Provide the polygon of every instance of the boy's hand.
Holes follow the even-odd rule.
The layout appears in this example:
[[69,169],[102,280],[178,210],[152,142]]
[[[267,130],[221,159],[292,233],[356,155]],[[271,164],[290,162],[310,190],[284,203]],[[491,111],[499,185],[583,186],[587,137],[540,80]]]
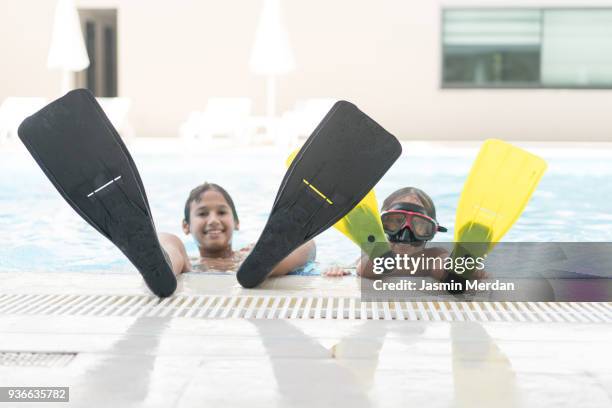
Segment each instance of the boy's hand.
[[341,277],[346,275],[350,275],[350,271],[349,271],[342,267],[338,266],[332,266],[323,272],[323,276],[334,277]]

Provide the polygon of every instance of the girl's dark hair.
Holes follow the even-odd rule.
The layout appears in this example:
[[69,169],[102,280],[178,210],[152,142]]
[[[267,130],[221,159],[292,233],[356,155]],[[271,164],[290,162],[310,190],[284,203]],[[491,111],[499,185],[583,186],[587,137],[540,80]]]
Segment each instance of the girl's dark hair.
[[392,203],[401,197],[408,195],[415,195],[421,202],[428,216],[436,220],[436,210],[433,202],[431,198],[423,191],[417,188],[413,187],[406,187],[398,190],[389,195],[384,201],[382,207],[382,211],[388,210]]
[[184,219],[187,224],[191,223],[190,222],[190,204],[194,202],[198,203],[201,199],[201,195],[207,191],[211,190],[219,192],[224,198],[230,207],[235,223],[239,223],[239,220],[235,206],[233,201],[231,197],[227,191],[223,188],[215,183],[210,183],[206,182],[194,188],[190,193],[186,201],[184,209]]

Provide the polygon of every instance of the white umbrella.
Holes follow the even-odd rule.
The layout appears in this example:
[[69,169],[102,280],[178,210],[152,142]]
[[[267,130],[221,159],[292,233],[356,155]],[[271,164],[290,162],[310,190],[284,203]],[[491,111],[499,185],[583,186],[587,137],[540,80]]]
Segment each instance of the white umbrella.
[[48,56],[47,65],[49,69],[62,69],[62,93],[65,93],[74,87],[72,73],[83,70],[88,67],[90,63],[85,46],[83,38],[78,14],[73,0],[59,0],[56,6],[50,47]]
[[252,51],[249,65],[251,70],[257,74],[267,75],[267,114],[270,119],[275,116],[275,101],[276,97],[275,76],[287,73],[295,69],[295,64],[293,54],[290,46],[287,32],[281,20],[280,0],[264,0],[263,6],[256,32],[254,45]]

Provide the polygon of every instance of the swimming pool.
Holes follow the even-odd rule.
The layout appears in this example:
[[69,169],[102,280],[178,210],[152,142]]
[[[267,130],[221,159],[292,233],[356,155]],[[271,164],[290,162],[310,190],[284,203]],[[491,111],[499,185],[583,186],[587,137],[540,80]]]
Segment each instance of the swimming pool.
[[[197,245],[180,230],[184,203],[191,188],[205,181],[215,182],[225,187],[235,199],[241,226],[234,239],[235,248],[256,241],[263,227],[285,170],[283,162],[289,150],[270,147],[258,147],[234,149],[215,149],[194,145],[187,146],[172,140],[143,140],[136,141],[129,146],[145,184],[158,231],[170,232],[182,237],[190,255],[197,256]],[[24,148],[19,145],[0,152],[3,170],[0,175],[0,272],[19,271],[85,271],[113,273],[132,273],[134,269],[117,249],[88,225],[65,203]],[[609,181],[612,174],[612,147],[608,144],[518,144],[548,160],[549,168],[523,215],[506,236],[505,241],[612,241],[612,185]],[[396,188],[409,185],[421,188],[430,194],[436,204],[439,222],[449,228],[449,232],[435,237],[440,241],[452,241],[455,209],[464,181],[479,147],[479,143],[412,143],[404,143],[404,153],[375,189],[380,202]],[[331,228],[316,239],[319,266],[351,264],[359,255],[359,250],[338,232]]]

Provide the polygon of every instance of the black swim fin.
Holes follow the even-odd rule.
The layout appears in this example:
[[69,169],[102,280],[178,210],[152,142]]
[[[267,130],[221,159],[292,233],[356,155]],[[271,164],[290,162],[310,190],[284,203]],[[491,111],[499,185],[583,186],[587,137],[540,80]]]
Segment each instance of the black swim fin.
[[297,248],[333,225],[359,203],[381,178],[401,154],[401,146],[396,138],[352,104],[344,100],[336,103],[315,130],[295,157],[283,179],[266,225],[254,248],[238,270],[237,279],[242,286],[248,288],[258,286],[277,264]]
[[91,93],[86,90],[74,90],[23,121],[18,130],[19,137],[55,187],[79,215],[120,249],[140,272],[151,291],[161,297],[171,296],[176,289],[177,283],[168,258],[162,249],[157,237],[148,202],[140,176],[130,155],[118,134]]

